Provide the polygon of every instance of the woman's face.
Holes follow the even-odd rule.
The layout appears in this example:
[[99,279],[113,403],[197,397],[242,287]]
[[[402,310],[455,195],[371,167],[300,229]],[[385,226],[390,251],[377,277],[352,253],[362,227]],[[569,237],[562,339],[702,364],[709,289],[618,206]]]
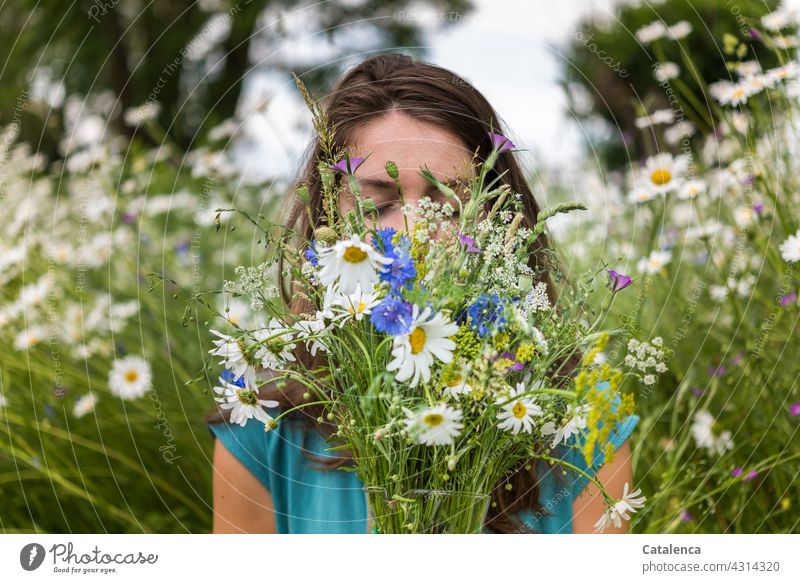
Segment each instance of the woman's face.
[[[381,226],[404,231],[404,221],[396,186],[385,170],[386,161],[392,160],[397,166],[406,204],[414,207],[419,200],[426,196],[435,201],[446,202],[446,198],[418,172],[425,165],[442,183],[454,186],[456,181],[464,182],[469,174],[472,152],[456,135],[428,122],[416,120],[402,112],[392,111],[367,123],[357,132],[349,149],[350,157],[370,155],[357,170],[355,174],[363,199],[373,199],[379,212],[379,222]],[[347,188],[341,201],[342,210],[346,212],[355,206],[352,195]],[[453,201],[449,202],[457,211],[457,204]]]

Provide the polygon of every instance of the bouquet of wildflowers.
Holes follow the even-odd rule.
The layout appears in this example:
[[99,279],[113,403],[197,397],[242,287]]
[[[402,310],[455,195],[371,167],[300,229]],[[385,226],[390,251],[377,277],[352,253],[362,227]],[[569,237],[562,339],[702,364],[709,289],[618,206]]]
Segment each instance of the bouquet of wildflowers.
[[[377,224],[374,201],[361,196],[356,172],[363,159],[345,155],[336,162],[319,160],[327,222],[315,228],[313,240],[303,241],[299,251],[287,244],[292,234],[265,227],[263,231],[274,254],[261,267],[239,268],[240,281],[226,283],[226,291],[250,295],[254,307],[263,317],[259,326],[226,334],[214,330],[216,347],[211,351],[228,370],[215,390],[220,407],[232,410],[232,422],[262,421],[267,432],[292,410],[323,403],[329,419],[337,424],[341,447],[352,450],[356,472],[365,485],[372,529],[381,532],[480,532],[493,489],[516,466],[534,458],[559,463],[550,450],[581,433],[586,460],[595,459],[595,448],[633,409],[632,397],[618,394],[624,373],[596,360],[609,340],[609,334],[584,320],[577,305],[553,307],[546,283],[528,262],[549,217],[580,205],[566,204],[540,213],[537,224],[525,225],[522,197],[490,173],[499,155],[513,146],[507,138],[492,133],[494,149],[485,161],[474,165],[462,192],[456,192],[425,169],[420,172],[446,196],[444,203],[423,199],[414,207],[403,205],[406,228],[400,231]],[[272,419],[264,408],[278,405],[258,398],[259,374],[269,370],[271,382],[295,381],[307,387],[305,402]],[[272,266],[282,255],[288,265],[294,295],[310,307],[306,313],[294,313],[264,287]],[[620,502],[608,498],[609,510],[598,522],[599,529],[642,504],[635,494]],[[631,282],[627,277],[612,271],[609,300]],[[338,202],[346,184],[355,201],[354,209],[342,215]],[[404,200],[396,166],[390,160],[384,167]],[[308,205],[308,190],[301,184],[297,200]]]

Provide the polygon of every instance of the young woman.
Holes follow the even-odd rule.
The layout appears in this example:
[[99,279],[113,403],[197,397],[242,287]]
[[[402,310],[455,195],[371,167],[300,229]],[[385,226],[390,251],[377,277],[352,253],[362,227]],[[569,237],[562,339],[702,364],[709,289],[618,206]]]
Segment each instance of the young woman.
[[[382,225],[403,229],[403,216],[395,187],[386,174],[384,164],[388,159],[397,163],[406,203],[413,205],[425,196],[437,200],[440,194],[417,172],[424,164],[443,182],[457,181],[466,171],[476,150],[484,158],[492,148],[487,132],[501,129],[498,117],[486,99],[467,82],[448,70],[395,53],[369,58],[340,79],[325,105],[330,122],[336,126],[335,141],[353,156],[370,155],[356,173],[364,197],[374,198]],[[251,422],[243,427],[229,424],[220,416],[209,418],[209,427],[216,437],[214,460],[214,533],[363,533],[367,532],[367,508],[361,482],[353,472],[336,469],[351,462],[343,453],[326,452],[327,439],[336,429],[309,407],[267,433],[261,423]],[[485,524],[487,533],[589,533],[604,509],[602,496],[586,477],[540,463],[522,464],[506,482],[497,485]],[[630,452],[626,441],[639,419],[629,416],[609,438],[617,453],[612,463],[587,467],[580,452],[569,448],[555,448],[564,459],[597,477],[611,495],[621,499],[624,484],[632,482]],[[322,209],[320,177],[315,164],[320,146],[316,139],[302,181],[309,185],[313,209],[311,220],[298,204],[290,214],[289,225],[311,236]],[[495,168],[514,191],[524,196],[528,226],[535,223],[539,208],[511,151],[502,154]],[[301,402],[302,387],[282,388],[262,386],[262,398],[278,400],[282,408]],[[547,240],[540,238],[541,243],[531,256],[531,267],[547,265]],[[345,210],[353,203],[344,196],[340,203]],[[555,294],[545,270],[542,277]]]

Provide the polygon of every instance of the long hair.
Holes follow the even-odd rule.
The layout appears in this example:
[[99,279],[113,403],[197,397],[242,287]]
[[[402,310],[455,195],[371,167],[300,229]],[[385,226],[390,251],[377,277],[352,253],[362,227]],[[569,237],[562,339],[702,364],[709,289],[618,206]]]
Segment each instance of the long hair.
[[[493,148],[487,133],[502,131],[502,126],[496,113],[484,96],[465,80],[448,70],[398,53],[374,56],[357,65],[338,81],[323,104],[328,120],[335,130],[333,137],[336,149],[351,146],[356,130],[390,111],[401,112],[419,121],[425,121],[450,132],[461,139],[465,147],[475,152],[479,159],[485,159]],[[536,463],[520,463],[509,476],[495,487],[486,523],[494,532],[505,533],[526,531],[513,513],[528,509],[541,512]],[[324,223],[321,177],[317,165],[321,152],[319,136],[315,136],[298,182],[307,185],[310,197],[310,212],[294,196],[288,199],[286,227],[299,233],[305,241],[311,240],[315,229]],[[535,224],[540,210],[520,167],[510,151],[499,156],[489,179],[501,176],[501,180],[523,199],[524,224],[531,229]],[[549,273],[556,266],[545,235],[536,240],[528,264],[538,275],[538,280],[546,284],[551,301],[555,302],[556,293]],[[261,398],[277,400],[282,406],[291,407],[300,404],[307,389],[299,383],[288,383],[280,387],[268,384],[260,388]],[[291,413],[286,417],[302,421],[305,428],[318,431],[329,440],[338,428],[324,419],[321,405],[313,405]],[[286,286],[283,281],[279,291],[293,313],[314,312],[307,300],[292,298],[290,281]],[[333,469],[353,462],[346,450],[341,455],[331,458],[317,458],[303,451],[307,458],[317,463],[320,469]],[[564,380],[574,366],[564,362],[554,374]],[[297,356],[311,369],[316,363],[305,350],[300,349]],[[222,420],[223,414],[208,417],[211,422]]]

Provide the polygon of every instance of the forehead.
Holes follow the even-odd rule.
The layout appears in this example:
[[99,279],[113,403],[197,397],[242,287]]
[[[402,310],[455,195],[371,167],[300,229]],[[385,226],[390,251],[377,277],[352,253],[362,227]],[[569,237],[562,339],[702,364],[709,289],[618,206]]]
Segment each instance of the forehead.
[[424,180],[417,172],[421,166],[427,166],[436,176],[453,178],[466,175],[472,156],[471,148],[452,132],[426,121],[416,120],[410,116],[396,111],[391,111],[384,115],[371,120],[356,131],[348,149],[353,156],[369,156],[359,169],[358,176],[363,178],[387,176],[384,167],[387,160],[395,161],[401,173],[401,181],[410,180],[415,175]]

